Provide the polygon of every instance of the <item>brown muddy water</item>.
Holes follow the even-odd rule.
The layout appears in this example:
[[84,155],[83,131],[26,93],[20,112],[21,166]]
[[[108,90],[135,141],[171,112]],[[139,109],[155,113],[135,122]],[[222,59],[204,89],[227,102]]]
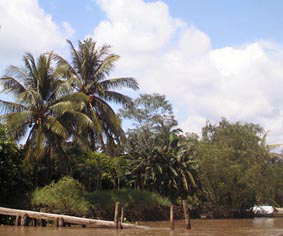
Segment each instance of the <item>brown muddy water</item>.
[[192,230],[188,231],[184,229],[184,225],[182,221],[176,221],[176,229],[173,231],[162,229],[169,226],[168,222],[148,222],[143,224],[154,228],[150,230],[138,230],[128,229],[119,231],[107,229],[83,228],[78,227],[64,228],[59,228],[47,227],[43,228],[39,227],[24,227],[0,226],[0,236],[74,236],[151,236],[179,236],[183,235],[196,236],[245,236],[249,235],[254,236],[283,236],[283,218],[257,218],[253,219],[247,219],[205,220],[192,220]]

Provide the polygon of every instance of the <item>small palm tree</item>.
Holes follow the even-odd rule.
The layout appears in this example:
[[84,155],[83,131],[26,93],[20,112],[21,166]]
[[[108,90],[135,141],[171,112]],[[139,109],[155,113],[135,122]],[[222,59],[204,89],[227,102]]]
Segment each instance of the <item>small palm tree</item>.
[[52,65],[53,54],[45,55],[40,55],[37,60],[30,54],[28,53],[23,56],[24,68],[20,68],[15,66],[10,66],[7,71],[6,75],[0,78],[4,91],[11,95],[13,101],[6,101],[0,100],[0,108],[2,112],[2,120],[6,123],[8,128],[11,133],[18,141],[26,138],[25,151],[26,158],[39,157],[43,155],[48,149],[50,153],[53,150],[61,150],[61,144],[71,137],[70,129],[66,125],[66,121],[72,120],[74,124],[83,124],[87,126],[91,126],[92,122],[88,117],[77,110],[76,104],[65,98],[66,91],[65,80],[61,79],[61,69],[57,67],[55,69]]
[[112,102],[126,106],[131,105],[131,99],[117,90],[124,88],[129,88],[134,90],[138,90],[138,85],[134,78],[119,78],[109,79],[108,77],[114,66],[114,64],[119,58],[119,56],[109,52],[110,47],[106,46],[98,47],[92,39],[87,39],[83,41],[79,41],[78,49],[75,48],[71,41],[67,41],[70,45],[72,57],[72,63],[68,63],[65,59],[57,55],[56,59],[59,67],[65,68],[65,75],[68,79],[70,85],[77,95],[87,97],[86,105],[83,111],[93,121],[95,128],[86,130],[82,130],[77,133],[77,141],[83,144],[88,143],[94,150],[100,147],[105,150],[106,148],[104,142],[106,139],[110,147],[121,142],[124,138],[124,133],[122,129],[120,120],[109,103]]

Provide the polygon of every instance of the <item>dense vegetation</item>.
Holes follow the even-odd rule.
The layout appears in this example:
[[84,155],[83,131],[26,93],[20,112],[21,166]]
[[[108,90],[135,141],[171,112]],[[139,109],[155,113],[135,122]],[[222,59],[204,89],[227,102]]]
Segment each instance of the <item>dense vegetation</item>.
[[[272,153],[271,146],[265,143],[266,133],[260,126],[250,123],[233,122],[223,119],[217,124],[207,123],[200,135],[184,133],[178,128],[171,105],[165,96],[157,94],[142,94],[133,100],[122,92],[126,89],[138,90],[138,85],[134,78],[109,78],[110,73],[119,57],[111,53],[108,46],[98,47],[94,41],[89,39],[79,42],[78,49],[68,40],[71,50],[71,62],[54,53],[41,54],[36,60],[30,53],[23,56],[24,67],[10,66],[4,76],[0,78],[4,92],[10,96],[10,101],[0,100],[1,115],[0,138],[0,205],[18,208],[44,209],[48,211],[89,217],[112,218],[115,201],[119,201],[126,209],[127,215],[132,220],[141,219],[145,220],[164,219],[168,213],[166,209],[171,204],[180,205],[182,201],[188,201],[191,209],[196,213],[207,212],[216,217],[239,216],[240,210],[247,209],[256,204],[271,204],[275,206],[283,205],[283,176],[283,161],[280,154]],[[133,124],[125,133],[121,125],[124,120]],[[120,105],[120,111],[113,110],[113,103]]]

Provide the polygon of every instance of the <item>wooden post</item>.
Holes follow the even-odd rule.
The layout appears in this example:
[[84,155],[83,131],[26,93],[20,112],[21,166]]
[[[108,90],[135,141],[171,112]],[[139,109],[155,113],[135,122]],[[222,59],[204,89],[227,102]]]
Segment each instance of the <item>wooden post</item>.
[[40,221],[40,226],[45,227],[46,227],[47,223],[46,220],[42,219],[38,220]]
[[170,206],[170,222],[171,230],[174,230],[175,226],[174,221],[174,206],[172,203]]
[[21,226],[27,226],[28,224],[28,215],[24,214],[26,215],[22,216],[21,221]]
[[119,207],[120,203],[119,202],[115,202],[115,206],[114,221],[116,229],[120,228],[119,227],[119,219],[118,221],[119,213]]
[[191,229],[190,216],[190,215],[189,209],[187,205],[187,200],[182,200],[183,209],[185,222],[186,226],[186,229]]
[[121,211],[120,222],[120,229],[123,229],[123,224],[122,226],[124,215],[124,207],[121,207]]
[[65,226],[64,223],[64,219],[60,217],[59,219],[58,217],[58,227],[64,227]]
[[37,225],[37,219],[33,218],[35,219],[32,219],[32,226],[36,227]]
[[21,223],[21,216],[17,215],[15,219],[15,226],[19,226]]

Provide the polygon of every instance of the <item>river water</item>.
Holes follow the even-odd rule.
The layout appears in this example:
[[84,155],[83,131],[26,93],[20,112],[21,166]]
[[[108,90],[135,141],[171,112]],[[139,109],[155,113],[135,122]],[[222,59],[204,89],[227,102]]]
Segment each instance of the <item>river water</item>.
[[148,230],[138,230],[130,229],[115,231],[117,230],[103,229],[72,227],[63,228],[45,227],[24,227],[4,226],[0,226],[0,236],[74,236],[151,236],[177,236],[181,235],[198,236],[276,236],[283,236],[283,218],[257,218],[253,219],[245,219],[205,220],[192,220],[192,230],[188,231],[184,229],[184,225],[183,221],[176,221],[176,229],[172,231],[164,228],[168,227],[168,222],[149,222],[142,224],[145,225],[154,227],[154,229]]

